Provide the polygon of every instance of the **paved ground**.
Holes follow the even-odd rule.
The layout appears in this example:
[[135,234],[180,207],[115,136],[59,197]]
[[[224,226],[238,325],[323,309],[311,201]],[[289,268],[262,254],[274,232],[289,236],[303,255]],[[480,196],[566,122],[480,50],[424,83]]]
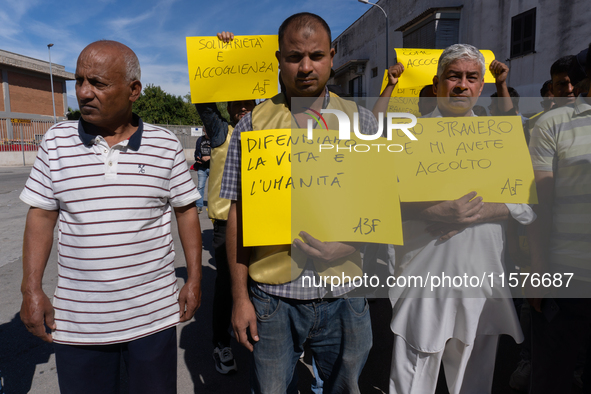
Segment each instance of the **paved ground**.
[[[28,206],[18,199],[31,167],[0,167],[0,288],[2,292],[0,299],[0,375],[3,379],[5,394],[37,393],[42,394],[59,393],[52,346],[39,340],[28,333],[19,319],[19,312],[21,299],[19,287],[22,276],[21,260],[22,236]],[[179,348],[178,365],[179,393],[248,393],[248,352],[234,345],[239,372],[230,376],[222,376],[215,371],[211,355],[212,350],[210,321],[216,265],[211,257],[212,225],[205,212],[200,217],[204,241],[203,268],[203,288],[202,305],[194,319],[178,327]],[[374,345],[360,380],[361,393],[368,394],[387,392],[392,344],[392,335],[388,327],[391,311],[388,301],[383,299],[370,302],[373,330]],[[516,393],[508,387],[508,377],[516,365],[518,350],[510,338],[502,338],[497,363],[493,393]],[[50,296],[55,288],[57,276],[55,246],[44,276],[44,289]],[[310,369],[310,358],[308,354],[298,366],[300,393],[308,393],[312,376]],[[174,237],[178,258],[175,264],[180,286],[186,276],[180,243],[175,232]],[[440,381],[438,393],[445,393],[444,381]],[[196,173],[192,174],[196,183]]]

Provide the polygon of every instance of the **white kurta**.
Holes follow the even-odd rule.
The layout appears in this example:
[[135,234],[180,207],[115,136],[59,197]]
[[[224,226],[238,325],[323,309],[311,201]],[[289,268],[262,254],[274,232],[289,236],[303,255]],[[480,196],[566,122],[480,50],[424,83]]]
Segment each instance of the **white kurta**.
[[[523,337],[507,283],[502,287],[499,275],[503,273],[504,225],[497,223],[478,224],[467,228],[447,241],[442,242],[425,231],[427,223],[419,221],[407,221],[403,223],[405,246],[395,246],[395,275],[428,277],[439,276],[470,278],[477,277],[482,284],[477,287],[439,287],[434,289],[413,287],[392,287],[389,296],[393,306],[392,331],[405,339],[410,346],[422,352],[433,353],[443,349],[448,338],[456,338],[466,344],[472,344],[476,335],[490,335],[509,334],[519,343]],[[507,204],[513,216],[517,216],[525,225],[536,216],[528,205]]]

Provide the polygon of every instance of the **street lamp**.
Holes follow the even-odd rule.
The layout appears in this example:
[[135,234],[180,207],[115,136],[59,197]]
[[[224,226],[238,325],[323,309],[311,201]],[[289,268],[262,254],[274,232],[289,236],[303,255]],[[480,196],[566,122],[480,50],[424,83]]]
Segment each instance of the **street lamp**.
[[388,69],[389,65],[388,63],[389,57],[388,30],[388,16],[384,9],[376,3],[372,3],[367,0],[357,0],[360,2],[366,4],[370,4],[377,7],[383,12],[386,19],[386,31],[385,29],[386,35],[386,70]]
[[54,125],[56,122],[56,117],[55,104],[54,89],[53,85],[52,68],[51,57],[50,48],[55,44],[51,43],[47,45],[48,49],[49,57],[50,75],[51,89],[52,97],[53,113]]

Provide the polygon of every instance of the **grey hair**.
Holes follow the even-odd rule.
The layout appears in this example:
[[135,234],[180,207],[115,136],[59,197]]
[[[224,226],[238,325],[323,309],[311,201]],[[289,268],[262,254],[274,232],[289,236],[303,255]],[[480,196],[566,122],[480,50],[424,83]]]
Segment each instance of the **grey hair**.
[[137,80],[141,80],[141,70],[139,61],[135,53],[131,50],[126,52],[124,56],[124,60],[126,65],[126,81],[131,82]]
[[471,60],[480,63],[481,69],[481,75],[483,79],[484,77],[486,69],[484,56],[482,54],[476,47],[468,44],[454,44],[445,49],[439,58],[437,70],[437,77],[441,78],[443,73],[450,64],[457,60],[462,59]]

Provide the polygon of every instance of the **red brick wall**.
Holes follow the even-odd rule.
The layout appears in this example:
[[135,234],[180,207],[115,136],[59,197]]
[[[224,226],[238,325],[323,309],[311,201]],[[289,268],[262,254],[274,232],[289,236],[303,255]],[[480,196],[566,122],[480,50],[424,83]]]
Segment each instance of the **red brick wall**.
[[[40,77],[8,71],[8,79],[10,98],[11,112],[17,112],[52,116],[53,114],[51,95],[51,88],[49,76]],[[54,93],[56,112],[56,116],[63,116],[64,112],[62,83],[54,78]]]
[[3,81],[2,78],[2,73],[0,69],[0,111],[5,111],[4,102],[4,98],[3,89],[1,85]]

